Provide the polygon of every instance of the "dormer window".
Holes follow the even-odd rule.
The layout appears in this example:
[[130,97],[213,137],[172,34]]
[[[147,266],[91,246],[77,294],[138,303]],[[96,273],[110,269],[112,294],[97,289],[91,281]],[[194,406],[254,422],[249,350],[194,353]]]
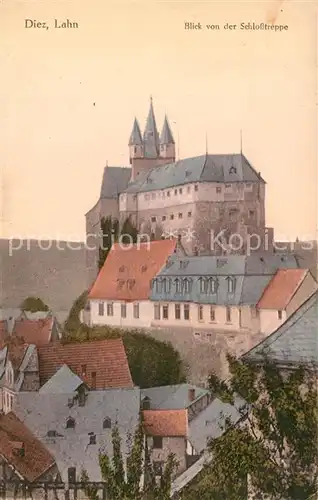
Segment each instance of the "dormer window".
[[201,277],[199,278],[200,288],[200,292],[201,294],[205,294],[207,291],[207,286],[206,279],[205,279]]
[[171,280],[166,278],[163,281],[164,292],[166,293],[170,293],[171,287]]
[[229,170],[229,173],[232,174],[236,174],[237,172],[237,171],[236,167],[232,166]]
[[229,277],[227,278],[228,284],[228,293],[232,294],[233,293],[235,292],[235,286],[236,282],[235,278],[231,277]]
[[175,289],[176,293],[180,293],[181,291],[181,284],[179,279],[175,279]]
[[207,292],[211,294],[213,294],[217,292],[218,286],[218,280],[215,278],[212,277],[208,279],[207,284]]
[[52,438],[57,436],[57,434],[56,430],[49,430],[47,433],[47,437]]
[[106,417],[103,421],[103,429],[111,429],[111,419],[108,417]]
[[69,417],[66,422],[66,428],[69,429],[74,429],[75,427],[75,419],[74,419],[71,417]]
[[186,277],[183,281],[183,291],[186,295],[187,294],[191,292],[191,288],[192,280],[187,278]]
[[150,406],[151,406],[150,398],[146,396],[143,400],[142,403],[142,409],[145,410],[150,410]]

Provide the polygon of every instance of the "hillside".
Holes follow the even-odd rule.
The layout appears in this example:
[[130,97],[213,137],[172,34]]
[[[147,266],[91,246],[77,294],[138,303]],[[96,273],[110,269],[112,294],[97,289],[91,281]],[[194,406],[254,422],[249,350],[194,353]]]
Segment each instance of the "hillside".
[[[43,250],[48,246],[48,242],[34,240],[24,241],[20,249],[10,252],[9,240],[0,239],[0,308],[17,308],[27,296],[37,296],[43,299],[57,315],[60,321],[64,320],[75,299],[85,290],[86,285],[85,276],[85,249],[83,243],[58,242],[59,249],[56,242],[52,240],[50,250]],[[71,245],[76,248],[72,250]]]

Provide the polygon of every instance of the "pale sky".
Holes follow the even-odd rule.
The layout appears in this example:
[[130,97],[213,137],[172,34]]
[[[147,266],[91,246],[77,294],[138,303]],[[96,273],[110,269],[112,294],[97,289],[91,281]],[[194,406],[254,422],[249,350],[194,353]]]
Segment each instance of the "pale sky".
[[[80,0],[73,1],[23,0],[3,0],[0,4],[1,61],[0,134],[2,182],[2,236],[72,239],[83,240],[85,232],[85,214],[98,199],[103,169],[107,160],[109,165],[129,165],[127,144],[135,114],[143,129],[148,110],[150,93],[153,97],[158,126],[161,130],[164,113],[168,114],[176,140],[180,137],[180,157],[189,157],[205,153],[205,137],[207,132],[209,153],[234,153],[240,151],[240,129],[243,129],[243,152],[267,182],[266,225],[274,226],[277,238],[317,238],[317,31],[316,2],[273,1],[269,2],[179,2]],[[224,23],[238,24],[249,21],[288,24],[289,30],[284,32],[223,30]],[[184,30],[184,22],[200,22],[204,24],[220,24],[221,30]],[[80,24],[78,29],[54,29],[54,18],[60,22],[67,18]],[[49,29],[24,28],[26,18],[48,23]]]

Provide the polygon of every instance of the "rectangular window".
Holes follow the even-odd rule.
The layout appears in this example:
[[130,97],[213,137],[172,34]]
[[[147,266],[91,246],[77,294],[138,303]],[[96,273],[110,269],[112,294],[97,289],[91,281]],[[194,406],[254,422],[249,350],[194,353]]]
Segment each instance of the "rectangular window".
[[179,319],[177,320],[181,319],[181,311],[180,304],[175,304],[175,319]]
[[192,212],[190,212],[192,211],[188,212],[188,217],[189,219],[192,215]]
[[154,319],[156,320],[160,320],[160,304],[154,304]]
[[98,312],[99,316],[104,316],[104,303],[102,302],[101,301],[98,305]]
[[92,372],[91,375],[92,380],[91,385],[91,389],[94,389],[95,391],[96,387],[96,380],[97,372]]
[[113,303],[107,303],[107,316],[113,316]]
[[251,218],[254,217],[255,213],[255,211],[253,210],[249,210],[248,214],[250,218],[251,216]]
[[282,318],[282,312],[280,309],[278,312],[278,319],[281,320]]
[[167,197],[170,197],[170,191],[167,191]]
[[215,320],[215,308],[212,306],[210,306],[210,321],[214,322]]
[[163,315],[163,319],[168,319],[168,305],[163,305],[162,311]]
[[86,376],[87,370],[87,365],[82,365],[81,368],[81,372],[82,376]]
[[187,192],[190,193],[191,189],[191,188],[189,185],[187,188]]
[[76,482],[76,469],[75,467],[72,467],[68,468],[68,483],[72,483],[71,484]]
[[162,216],[162,221],[165,221],[166,220],[166,216]]
[[202,305],[198,305],[198,320],[201,321],[203,320],[203,307]]
[[228,190],[230,190],[232,186],[231,184],[225,184],[225,188]]
[[175,196],[176,195],[178,194],[178,190],[176,188],[174,191]]
[[179,213],[178,216],[179,219],[181,219],[183,215],[182,213]]
[[121,316],[122,318],[126,318],[127,308],[126,309],[126,305],[127,304],[123,303],[121,305]]
[[156,222],[156,217],[154,216],[152,217],[151,218],[151,222]]
[[162,449],[163,445],[163,438],[160,436],[153,436],[153,448],[156,449]]
[[182,194],[183,191],[181,187],[179,190],[179,194]]
[[195,185],[194,190],[197,191],[198,191],[198,185]]
[[190,309],[189,304],[184,304],[184,318],[185,320],[189,320],[190,318]]
[[175,219],[174,218],[174,214],[171,214],[170,217],[171,220]]
[[227,323],[231,323],[231,308],[227,306],[226,309],[226,321]]
[[216,193],[221,193],[222,192],[222,188],[220,187],[216,187]]
[[139,318],[139,303],[135,303],[133,306],[133,314],[134,318],[138,318],[137,319]]

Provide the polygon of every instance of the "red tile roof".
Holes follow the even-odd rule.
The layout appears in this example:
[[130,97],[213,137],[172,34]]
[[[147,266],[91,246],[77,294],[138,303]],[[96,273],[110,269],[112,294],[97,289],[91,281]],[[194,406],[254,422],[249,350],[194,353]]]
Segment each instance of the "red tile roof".
[[17,319],[15,322],[13,332],[12,334],[20,337],[24,339],[26,343],[33,344],[39,347],[46,344],[50,342],[52,329],[54,324],[54,319],[52,316],[42,319],[33,320],[24,318]]
[[284,310],[297,290],[307,274],[309,270],[301,269],[279,269],[271,280],[267,287],[265,289],[262,296],[257,304],[257,308],[262,309]]
[[[108,388],[133,387],[133,383],[124,346],[121,339],[109,339],[85,342],[76,342],[64,344],[60,342],[55,342],[39,348],[38,349],[40,378],[41,386],[48,380],[65,364],[85,382],[89,387],[94,388],[92,381],[92,373],[96,372],[96,389],[102,390]],[[86,374],[83,374],[83,369],[85,369]]]
[[184,409],[180,410],[144,410],[143,413],[145,434],[153,436],[172,437],[180,437],[187,436],[188,432],[188,423],[187,410]]
[[[39,478],[55,464],[54,458],[45,447],[17,417],[11,412],[5,415],[0,415],[0,453],[11,466],[26,480],[32,482]],[[24,446],[24,456],[19,455],[18,449]]]
[[89,294],[89,299],[127,300],[125,301],[141,300],[145,300],[149,297],[150,287],[150,282],[162,268],[165,264],[168,257],[175,252],[177,244],[176,239],[155,241],[141,243],[125,247],[118,243],[114,244]]

